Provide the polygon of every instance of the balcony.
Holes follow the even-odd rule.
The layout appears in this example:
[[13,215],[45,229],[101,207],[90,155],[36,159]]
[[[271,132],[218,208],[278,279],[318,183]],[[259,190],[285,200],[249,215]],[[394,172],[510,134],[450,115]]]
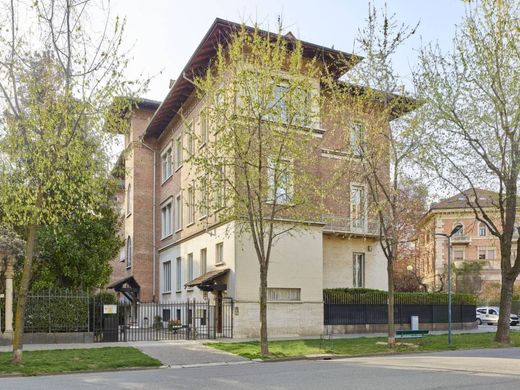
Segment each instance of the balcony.
[[465,235],[455,235],[451,237],[451,243],[454,244],[469,244],[470,242],[470,237]]
[[356,236],[366,236],[379,237],[379,224],[376,220],[372,220],[368,218],[358,219],[352,219],[349,217],[326,215],[322,216],[322,220],[325,224],[324,229],[324,233],[340,234]]

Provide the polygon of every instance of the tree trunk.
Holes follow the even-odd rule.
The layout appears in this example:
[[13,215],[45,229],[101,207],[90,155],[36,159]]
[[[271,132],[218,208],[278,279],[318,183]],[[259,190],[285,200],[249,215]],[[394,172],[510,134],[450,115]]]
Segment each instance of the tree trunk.
[[24,333],[24,323],[26,304],[32,271],[32,263],[34,254],[34,250],[36,238],[36,225],[33,223],[28,226],[28,232],[26,246],[26,256],[24,264],[20,288],[17,301],[15,319],[15,326],[12,347],[13,351],[12,358],[12,364],[22,364],[23,335]]
[[499,320],[497,326],[497,331],[495,337],[495,341],[504,344],[510,344],[510,318],[512,302],[513,290],[514,283],[515,279],[511,279],[503,274],[502,275],[501,292],[500,297]]
[[387,309],[388,313],[388,347],[393,348],[395,347],[395,331],[394,308],[394,290],[393,267],[393,260],[389,259],[387,261],[388,292],[388,305]]
[[267,326],[267,268],[265,265],[261,265],[260,268],[260,330],[260,343],[261,355],[265,356],[269,355],[268,341]]

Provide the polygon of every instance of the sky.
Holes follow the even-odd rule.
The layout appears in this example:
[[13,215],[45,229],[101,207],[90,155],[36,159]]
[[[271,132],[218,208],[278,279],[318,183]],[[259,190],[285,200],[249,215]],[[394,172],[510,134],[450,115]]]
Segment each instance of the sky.
[[[126,18],[126,43],[134,59],[128,69],[128,76],[134,78],[141,75],[152,78],[149,89],[143,97],[161,101],[166,96],[170,79],[176,79],[216,17],[238,22],[259,23],[263,29],[275,30],[277,19],[281,16],[285,27],[299,39],[349,52],[353,51],[358,29],[364,26],[368,10],[368,0],[323,0],[319,1],[301,0],[249,0],[169,0],[112,0],[113,14]],[[464,4],[462,0],[387,0],[388,12],[396,14],[397,20],[409,25],[420,23],[417,32],[395,56],[394,64],[405,85],[411,85],[411,69],[415,66],[419,47],[429,42],[438,43],[443,50],[450,51],[456,24],[460,23],[464,14]],[[384,0],[374,0],[375,5],[380,9],[384,4]]]

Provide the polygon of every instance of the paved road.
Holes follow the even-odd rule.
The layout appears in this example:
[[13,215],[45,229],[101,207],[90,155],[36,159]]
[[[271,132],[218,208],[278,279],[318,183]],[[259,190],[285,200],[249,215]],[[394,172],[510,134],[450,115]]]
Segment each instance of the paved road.
[[278,389],[378,389],[450,389],[469,388],[473,390],[488,389],[518,389],[520,381],[520,348],[461,351],[439,353],[345,359],[328,361],[298,361],[271,363],[257,363],[186,368],[172,368],[148,370],[89,374],[76,374],[39,377],[0,379],[0,389],[132,389]]

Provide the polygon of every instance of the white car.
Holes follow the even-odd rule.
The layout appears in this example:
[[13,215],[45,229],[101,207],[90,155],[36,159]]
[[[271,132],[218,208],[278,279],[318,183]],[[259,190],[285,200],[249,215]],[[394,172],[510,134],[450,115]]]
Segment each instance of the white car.
[[[497,325],[499,317],[499,307],[477,307],[476,311],[476,315],[478,326],[484,323],[490,325]],[[510,317],[510,325],[515,326],[519,324],[519,319],[518,315],[512,313]]]

